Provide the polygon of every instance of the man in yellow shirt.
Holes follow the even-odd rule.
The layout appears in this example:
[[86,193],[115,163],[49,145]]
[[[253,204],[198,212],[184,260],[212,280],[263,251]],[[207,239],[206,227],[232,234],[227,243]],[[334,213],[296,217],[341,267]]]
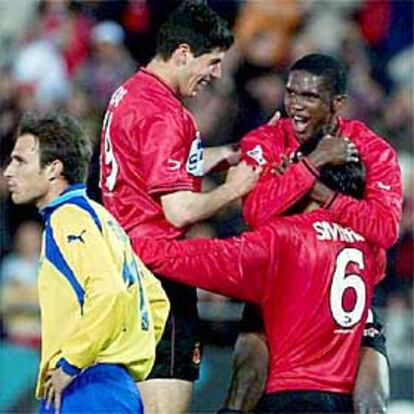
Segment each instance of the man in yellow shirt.
[[38,207],[45,223],[38,281],[42,328],[42,353],[36,396],[42,400],[39,412],[81,412],[85,413],[104,412],[141,413],[142,409],[141,399],[134,381],[144,380],[154,363],[156,343],[163,331],[169,308],[168,300],[159,283],[132,251],[128,238],[116,221],[104,208],[87,197],[84,183],[91,154],[90,143],[75,120],[65,114],[54,114],[42,118],[24,117],[19,125],[16,143],[11,155],[11,161],[4,172],[14,204],[32,203]]

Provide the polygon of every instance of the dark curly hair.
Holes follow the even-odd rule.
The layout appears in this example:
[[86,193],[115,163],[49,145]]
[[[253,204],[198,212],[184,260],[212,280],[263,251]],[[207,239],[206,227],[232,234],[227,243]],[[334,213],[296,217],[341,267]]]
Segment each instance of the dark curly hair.
[[192,52],[196,57],[209,52],[217,48],[224,51],[229,49],[234,42],[234,38],[229,27],[228,23],[202,1],[194,1],[186,0],[172,13],[161,27],[158,33],[156,51],[164,60],[168,60],[174,51],[179,45],[184,43],[188,44]]
[[88,171],[88,167],[92,153],[91,142],[85,134],[83,130],[75,119],[64,113],[52,113],[40,118],[37,117],[33,114],[28,113],[23,116],[18,124],[17,135],[31,134],[37,138],[39,142],[40,162],[41,168],[55,160],[61,161],[63,165],[63,175],[69,184],[86,181]]

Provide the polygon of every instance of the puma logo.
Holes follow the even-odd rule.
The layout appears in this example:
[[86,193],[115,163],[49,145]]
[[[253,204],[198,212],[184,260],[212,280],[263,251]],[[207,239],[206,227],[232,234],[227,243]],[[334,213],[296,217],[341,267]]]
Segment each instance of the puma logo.
[[179,169],[181,166],[181,162],[170,158],[170,159],[167,160],[168,166],[168,170],[173,171],[179,170]]
[[69,243],[77,241],[79,241],[84,244],[85,243],[83,237],[82,237],[85,232],[86,234],[86,230],[84,230],[78,235],[72,234],[67,236],[67,242]]

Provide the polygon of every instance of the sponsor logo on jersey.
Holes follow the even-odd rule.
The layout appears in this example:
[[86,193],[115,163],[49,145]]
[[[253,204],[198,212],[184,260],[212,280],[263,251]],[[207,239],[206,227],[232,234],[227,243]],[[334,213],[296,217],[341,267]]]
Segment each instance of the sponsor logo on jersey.
[[351,329],[335,329],[334,332],[336,334],[349,334],[353,332],[353,328],[349,328]]
[[86,233],[86,229],[84,229],[79,235],[73,234],[67,236],[67,242],[70,243],[74,242],[79,241],[84,244],[85,242],[83,238],[83,234]]
[[180,161],[169,158],[167,161],[168,166],[167,167],[168,170],[171,171],[175,171],[179,170],[181,166],[181,162]]
[[194,176],[199,177],[203,176],[203,150],[201,137],[199,131],[197,131],[196,136],[192,143],[186,165],[186,169],[188,173]]
[[263,152],[262,147],[258,144],[251,150],[246,152],[247,156],[248,156],[254,160],[255,160],[258,165],[261,166],[265,165],[268,162],[264,159],[263,154]]
[[377,181],[377,186],[381,189],[388,191],[392,190],[391,189],[391,186],[389,185],[384,184],[383,182],[379,181],[378,183]]

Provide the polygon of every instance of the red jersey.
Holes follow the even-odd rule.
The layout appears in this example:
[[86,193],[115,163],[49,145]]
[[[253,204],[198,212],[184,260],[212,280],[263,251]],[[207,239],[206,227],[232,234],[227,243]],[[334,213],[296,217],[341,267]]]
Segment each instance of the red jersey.
[[334,222],[332,213],[321,208],[310,213],[280,218],[257,230],[226,240],[190,240],[168,243],[167,254],[152,263],[153,269],[172,279],[226,295],[257,303],[261,308],[270,350],[269,372],[266,389],[267,393],[290,390],[314,390],[352,394],[359,358],[360,344],[377,272],[374,254],[370,246],[361,235]]
[[[386,141],[367,128],[362,122],[339,119],[338,135],[346,136],[355,143],[366,169],[366,186],[363,200],[357,200],[349,196],[337,194],[329,207],[338,222],[355,230],[364,235],[368,241],[379,247],[388,248],[397,241],[402,207],[402,192],[401,175],[396,153]],[[250,164],[263,166],[264,170],[259,182],[246,198],[244,203],[243,212],[245,219],[252,228],[256,228],[264,224],[272,217],[280,215],[312,189],[318,174],[317,170],[305,159],[297,164],[290,165],[283,176],[275,176],[270,171],[272,164],[280,163],[282,155],[291,155],[299,146],[290,119],[282,119],[275,125],[265,125],[246,135],[241,141],[242,157]]]
[[200,191],[201,186],[202,154],[201,140],[192,115],[180,102],[168,85],[151,72],[141,69],[116,90],[111,99],[104,120],[101,149],[101,185],[104,204],[126,230],[131,238],[135,250],[144,262],[156,248],[158,239],[177,239],[185,233],[185,228],[176,228],[166,220],[160,201],[160,195],[181,190]]

